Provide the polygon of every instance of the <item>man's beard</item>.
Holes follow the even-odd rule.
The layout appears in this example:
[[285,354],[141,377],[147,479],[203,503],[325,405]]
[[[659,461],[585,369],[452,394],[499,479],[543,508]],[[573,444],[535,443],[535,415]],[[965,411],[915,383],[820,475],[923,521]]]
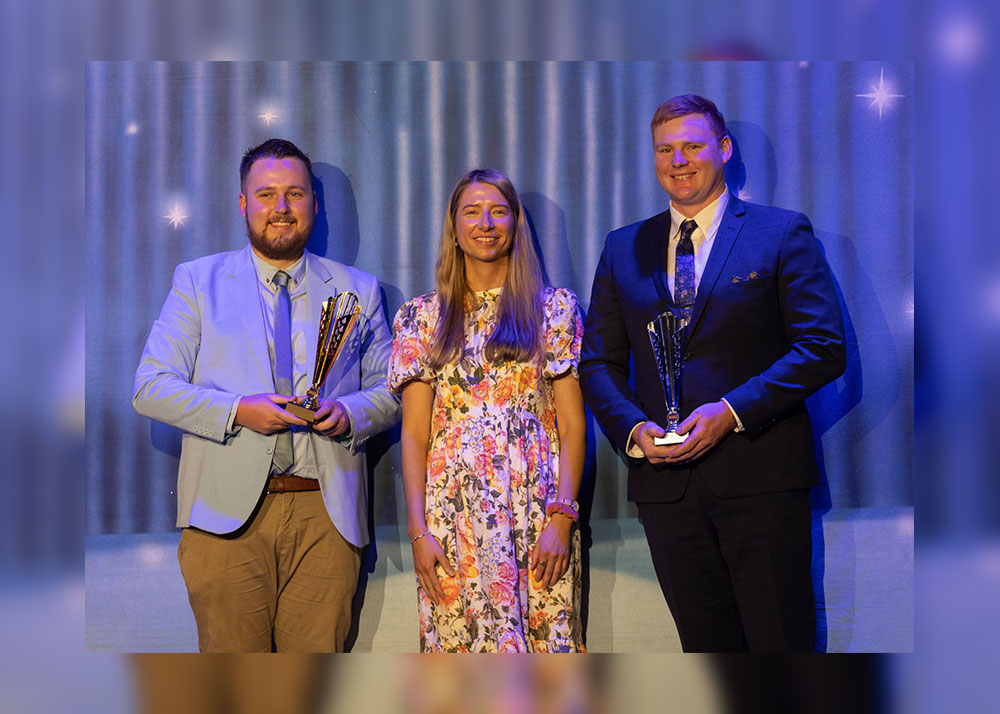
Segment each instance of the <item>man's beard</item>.
[[[263,233],[254,232],[247,219],[247,232],[251,245],[257,253],[267,259],[276,260],[297,260],[302,254],[311,233],[312,226],[306,226],[304,233],[298,230],[291,235],[277,240],[267,238]],[[297,222],[295,226],[300,227],[302,222]]]

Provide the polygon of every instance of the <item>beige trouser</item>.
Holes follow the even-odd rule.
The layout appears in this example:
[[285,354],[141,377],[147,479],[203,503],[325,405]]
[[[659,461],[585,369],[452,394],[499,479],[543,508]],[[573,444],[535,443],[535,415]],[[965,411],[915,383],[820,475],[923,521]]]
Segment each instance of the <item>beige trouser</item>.
[[360,549],[346,541],[332,524],[319,491],[269,493],[248,528],[236,538],[225,538],[192,528],[184,528],[178,550],[178,558],[197,626],[201,652],[271,652],[273,643],[277,652],[342,652],[351,621],[351,605],[360,566]]

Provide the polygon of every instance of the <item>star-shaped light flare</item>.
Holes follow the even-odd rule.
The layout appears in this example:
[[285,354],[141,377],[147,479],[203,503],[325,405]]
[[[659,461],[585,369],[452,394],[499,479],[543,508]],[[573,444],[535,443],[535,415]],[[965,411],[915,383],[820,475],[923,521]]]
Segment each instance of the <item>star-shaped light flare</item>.
[[273,121],[281,117],[271,108],[267,108],[263,113],[259,115],[259,118],[263,119],[268,127],[270,127],[272,121]]
[[169,210],[168,214],[164,216],[168,221],[171,226],[175,229],[183,225],[188,216],[182,209],[179,204],[175,203]]
[[861,93],[856,95],[857,97],[870,98],[872,101],[868,108],[877,106],[880,121],[884,110],[890,99],[906,96],[901,94],[895,94],[890,92],[891,87],[886,84],[884,78],[884,66],[880,72],[880,78],[878,84],[871,84],[872,91],[868,93]]

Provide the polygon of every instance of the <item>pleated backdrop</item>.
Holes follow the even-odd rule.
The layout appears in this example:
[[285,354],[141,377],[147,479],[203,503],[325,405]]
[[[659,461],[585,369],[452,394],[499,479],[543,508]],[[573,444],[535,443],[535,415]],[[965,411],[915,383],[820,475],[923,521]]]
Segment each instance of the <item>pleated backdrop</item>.
[[[912,505],[913,341],[913,72],[911,64],[783,62],[779,63],[212,63],[94,62],[86,69],[86,284],[86,502],[88,534],[168,531],[174,529],[176,469],[181,440],[178,431],[137,416],[130,404],[132,380],[145,339],[168,292],[176,263],[246,244],[245,225],[238,209],[238,165],[244,150],[272,136],[290,139],[310,155],[318,182],[320,213],[308,249],[379,276],[390,320],[402,301],[433,288],[433,273],[446,201],[454,182],[471,167],[494,166],[512,178],[526,206],[551,285],[571,287],[587,307],[593,274],[608,231],[665,210],[667,198],[655,179],[648,122],[657,106],[672,95],[694,91],[715,100],[726,118],[737,150],[726,171],[730,189],[749,200],[802,211],[811,218],[832,267],[845,312],[850,351],[847,373],[809,399],[824,482],[812,496],[816,509]],[[626,467],[591,418],[583,501],[591,519],[635,516],[625,497]],[[377,526],[404,522],[397,428],[372,444],[371,513]]]

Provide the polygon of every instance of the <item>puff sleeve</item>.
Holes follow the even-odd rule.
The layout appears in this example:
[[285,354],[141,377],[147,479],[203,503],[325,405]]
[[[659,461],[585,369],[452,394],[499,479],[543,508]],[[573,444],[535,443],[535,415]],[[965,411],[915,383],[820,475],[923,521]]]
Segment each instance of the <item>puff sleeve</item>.
[[427,365],[428,351],[433,331],[429,316],[437,312],[428,309],[433,301],[424,296],[410,301],[401,306],[393,321],[393,345],[387,375],[387,384],[390,391],[398,394],[405,384],[415,379],[426,382],[433,381],[436,376]]
[[577,297],[573,291],[565,288],[554,289],[548,296],[545,304],[546,320],[545,351],[543,358],[543,376],[551,380],[570,372],[576,378],[583,334],[583,324]]

